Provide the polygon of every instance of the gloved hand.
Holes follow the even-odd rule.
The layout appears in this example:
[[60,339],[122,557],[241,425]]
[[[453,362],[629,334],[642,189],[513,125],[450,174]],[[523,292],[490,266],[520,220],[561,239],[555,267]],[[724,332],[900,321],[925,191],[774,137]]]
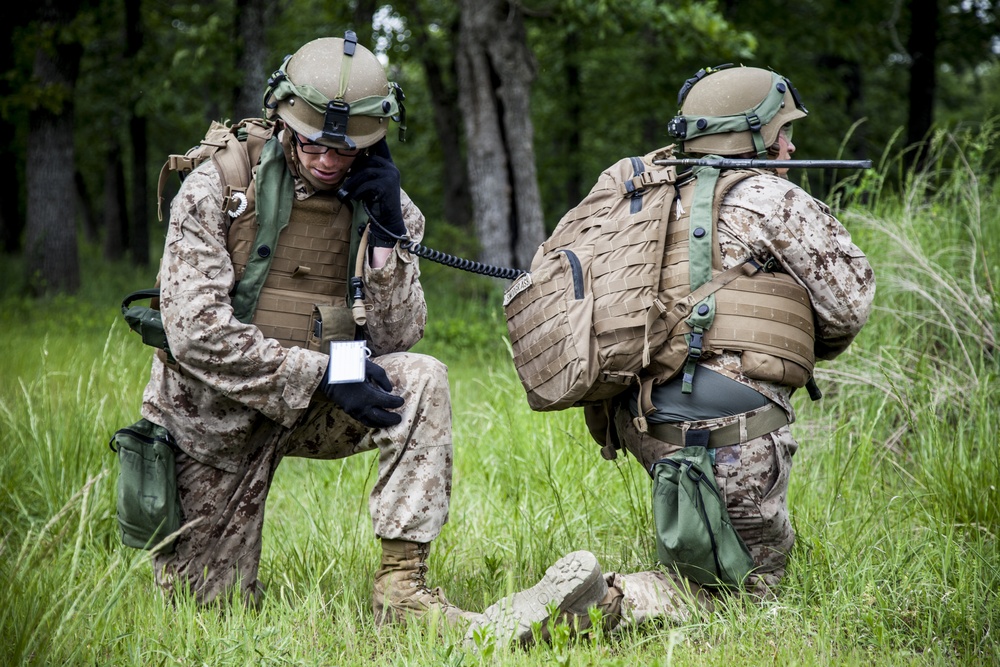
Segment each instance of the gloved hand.
[[388,411],[401,407],[404,403],[403,398],[391,393],[392,385],[384,370],[369,359],[365,359],[365,380],[358,382],[331,384],[327,382],[328,373],[325,373],[319,389],[328,399],[339,406],[350,416],[370,428],[382,428],[399,424],[402,419],[400,415]]
[[368,153],[356,159],[352,167],[351,172],[338,192],[338,196],[361,202],[372,221],[369,233],[370,243],[376,247],[392,247],[400,237],[405,237],[407,231],[403,219],[400,200],[400,174],[391,157],[385,137],[368,149]]

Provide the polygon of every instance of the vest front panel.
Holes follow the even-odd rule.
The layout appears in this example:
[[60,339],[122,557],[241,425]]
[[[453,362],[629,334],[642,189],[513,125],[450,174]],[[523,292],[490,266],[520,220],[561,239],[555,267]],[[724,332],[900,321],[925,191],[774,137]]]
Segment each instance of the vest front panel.
[[[287,227],[280,232],[277,248],[270,248],[273,258],[254,313],[253,323],[260,328],[265,337],[278,339],[285,347],[297,346],[305,347],[313,325],[313,315],[316,305],[346,305],[352,218],[351,210],[332,194],[318,193],[305,200],[295,200]],[[242,276],[249,252],[253,249],[257,227],[255,218],[247,224],[241,224],[243,215],[230,228],[229,243],[238,280]]]

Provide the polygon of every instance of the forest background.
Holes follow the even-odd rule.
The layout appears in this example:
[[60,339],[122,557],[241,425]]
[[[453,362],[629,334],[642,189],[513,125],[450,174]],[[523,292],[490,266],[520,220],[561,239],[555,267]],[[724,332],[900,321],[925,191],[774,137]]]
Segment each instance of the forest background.
[[[8,8],[1,29],[0,217],[4,254],[0,269],[0,664],[603,665],[1000,665],[1000,447],[1000,359],[996,344],[1000,323],[1000,216],[997,7],[993,2],[658,2],[599,0],[326,3],[307,1],[130,2],[41,0]],[[288,459],[278,468],[268,502],[261,570],[267,596],[260,614],[235,606],[222,615],[187,601],[165,605],[153,583],[148,553],[123,547],[115,519],[117,460],[106,444],[112,431],[136,420],[152,352],[123,323],[118,306],[126,292],[153,284],[165,228],[155,214],[155,182],[166,155],[185,151],[202,137],[209,121],[258,115],[264,81],[286,55],[314,36],[340,35],[349,27],[377,52],[406,93],[408,142],[389,140],[406,188],[427,215],[429,246],[505,266],[526,266],[532,247],[611,162],[665,145],[679,85],[703,66],[729,62],[771,67],[794,80],[811,115],[796,124],[797,158],[872,158],[875,169],[849,172],[796,171],[792,177],[830,204],[872,262],[879,283],[872,318],[846,354],[816,369],[823,400],[795,394],[797,452],[788,494],[797,540],[779,599],[758,605],[736,598],[720,601],[714,614],[682,623],[571,638],[567,626],[550,627],[551,641],[524,652],[418,626],[375,629],[369,606],[377,549],[365,507],[376,457],[324,462]],[[498,282],[423,261],[430,322],[418,349],[448,364],[454,416],[455,469],[451,519],[433,546],[429,580],[465,609],[481,610],[506,592],[533,584],[554,559],[573,549],[593,549],[606,572],[648,569],[654,559],[647,474],[626,457],[604,461],[577,411],[531,413],[509,357]]]
[[[888,151],[920,146],[933,127],[977,127],[1000,108],[999,44],[996,3],[980,0],[737,2],[656,2],[651,0],[401,1],[397,3],[240,0],[173,2],[146,0],[45,0],[17,5],[1,27],[0,95],[0,243],[4,252],[25,257],[23,289],[30,293],[73,292],[80,283],[79,240],[101,244],[103,258],[146,265],[160,245],[164,226],[156,222],[156,182],[166,155],[185,151],[202,137],[209,121],[260,116],[264,83],[285,56],[310,39],[355,30],[361,42],[383,56],[391,78],[406,92],[408,142],[389,144],[403,174],[403,185],[431,220],[427,239],[444,250],[501,266],[526,268],[536,248],[564,211],[580,200],[602,169],[624,156],[642,154],[671,142],[664,127],[677,110],[676,90],[700,68],[728,62],[774,68],[794,81],[811,113],[797,131],[798,158],[878,158]],[[839,174],[798,172],[818,197],[828,195]],[[166,201],[178,184],[171,178]]]

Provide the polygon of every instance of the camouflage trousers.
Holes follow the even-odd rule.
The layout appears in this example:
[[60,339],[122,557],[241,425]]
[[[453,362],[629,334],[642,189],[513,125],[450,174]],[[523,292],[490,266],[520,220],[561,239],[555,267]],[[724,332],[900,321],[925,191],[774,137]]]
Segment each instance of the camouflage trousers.
[[[787,425],[771,433],[736,445],[715,448],[714,474],[732,523],[746,544],[757,566],[747,581],[747,592],[762,597],[771,596],[784,574],[788,555],[794,543],[795,535],[787,509],[787,493],[793,456],[798,446]],[[711,609],[711,595],[696,583],[663,571],[655,570],[630,574],[606,573],[607,583],[622,592],[621,615],[623,624],[636,624],[659,618],[674,622],[686,622],[695,614]],[[679,450],[681,446],[669,444],[637,430],[627,409],[619,409],[615,417],[622,444],[647,471],[657,461]],[[738,416],[690,423],[691,428],[712,430],[738,421]]]
[[277,465],[287,456],[315,459],[338,459],[373,450],[378,450],[378,475],[369,498],[369,510],[376,537],[428,543],[439,534],[448,517],[452,471],[451,408],[446,366],[432,357],[409,353],[394,353],[377,358],[393,384],[393,392],[404,398],[401,424],[383,429],[368,429],[328,401],[315,400],[293,429],[261,429],[248,446],[256,448],[244,468],[233,474],[201,463],[181,452],[177,455],[176,470],[184,523],[172,554],[154,556],[155,582],[169,594],[188,585],[200,602],[206,603],[228,593],[238,584],[246,602],[253,605],[260,602],[261,588],[257,581],[265,503]]

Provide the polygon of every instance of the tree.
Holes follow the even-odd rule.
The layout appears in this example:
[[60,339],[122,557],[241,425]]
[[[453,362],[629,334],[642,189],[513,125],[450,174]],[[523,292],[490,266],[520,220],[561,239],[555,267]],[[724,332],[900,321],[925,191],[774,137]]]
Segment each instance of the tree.
[[[997,91],[967,84],[981,79],[983,65],[996,61],[997,3],[985,0],[945,3],[935,0],[898,0],[889,3],[866,0],[810,0],[778,9],[774,3],[741,3],[731,0],[722,3],[727,20],[756,34],[759,42],[754,65],[772,67],[793,79],[811,115],[801,123],[804,131],[795,135],[800,157],[837,157],[844,151],[854,158],[877,157],[887,150],[900,133],[908,145],[919,145],[942,111],[947,111],[951,120],[957,115],[976,123],[969,113],[953,112],[969,106],[983,108],[982,95],[993,96],[996,109]],[[968,79],[959,86],[946,74],[966,74]],[[828,174],[812,173],[808,179],[818,182]],[[947,98],[940,95],[942,80],[948,85]],[[788,25],[796,26],[791,39]]]
[[72,27],[80,4],[71,0],[45,0],[38,8],[33,34],[36,39],[32,91],[35,95],[30,113],[26,174],[27,196],[25,267],[28,284],[34,293],[75,292],[80,285],[74,173],[74,90],[83,48],[81,43],[72,38]]
[[458,101],[454,35],[458,32],[459,14],[447,6],[431,18],[419,0],[404,0],[395,4],[405,16],[412,44],[411,55],[419,61],[425,77],[433,124],[442,161],[442,197],[444,218],[451,225],[460,229],[470,227],[471,205],[467,173],[463,158],[460,126],[462,117]]
[[537,0],[532,8],[528,44],[541,64],[533,105],[538,136],[543,137],[546,149],[538,154],[547,224],[553,227],[563,212],[577,204],[605,167],[628,155],[640,155],[673,142],[665,127],[677,110],[676,92],[685,79],[705,65],[749,58],[755,43],[751,34],[733,28],[710,2],[660,2],[653,0]]
[[[103,246],[103,258],[109,261],[116,261],[122,259],[130,237],[128,226],[128,207],[126,197],[127,190],[125,180],[121,144],[117,137],[113,137],[106,157],[103,182],[103,196],[101,222],[104,233]],[[148,249],[146,253],[148,259]]]
[[235,37],[238,48],[236,67],[241,78],[234,92],[233,121],[261,116],[263,91],[269,76],[276,66],[269,67],[268,52],[266,45],[266,29],[280,6],[268,0],[237,0],[236,5]]
[[[129,108],[129,139],[132,151],[131,170],[132,194],[129,219],[129,246],[133,263],[140,266],[148,265],[150,261],[150,244],[149,225],[147,213],[149,209],[149,191],[146,175],[146,166],[148,158],[148,121],[140,106],[141,88],[132,87]],[[125,57],[130,62],[139,63],[145,39],[145,28],[142,16],[142,0],[125,0]]]
[[544,231],[533,144],[533,128],[530,110],[530,91],[535,72],[531,53],[527,46],[522,12],[516,4],[505,0],[462,0],[457,56],[458,98],[463,113],[467,146],[467,168],[472,191],[474,225],[482,247],[480,259],[487,264],[527,268],[535,251],[544,238]]
[[[910,15],[910,32],[906,47],[911,60],[910,69],[908,98],[909,108],[907,130],[907,143],[911,145],[922,144],[932,124],[933,116],[934,95],[936,87],[936,55],[937,51],[939,15],[938,0],[912,0]],[[919,150],[918,154],[922,155],[925,151]]]
[[[21,235],[24,225],[23,207],[24,199],[23,156],[25,152],[24,134],[27,122],[24,106],[18,103],[14,93],[15,83],[18,79],[14,74],[18,65],[13,48],[0,49],[0,73],[12,73],[5,76],[0,76],[0,181],[3,185],[0,191],[0,252],[15,253],[21,250]],[[26,8],[21,4],[10,6],[11,12],[0,25],[0,43],[9,45],[14,43],[15,26],[21,25],[25,20]]]

